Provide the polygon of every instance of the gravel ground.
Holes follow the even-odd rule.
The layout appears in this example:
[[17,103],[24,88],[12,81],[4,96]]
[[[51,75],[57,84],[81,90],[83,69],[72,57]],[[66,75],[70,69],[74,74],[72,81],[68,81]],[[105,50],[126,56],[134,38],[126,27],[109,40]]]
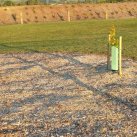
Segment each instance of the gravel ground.
[[0,137],[10,136],[19,137],[92,137],[137,137],[137,62],[127,59],[123,59],[123,75],[122,79],[116,72],[107,71],[106,66],[106,57],[98,55],[65,54],[53,53],[54,54],[46,53],[28,53],[24,54],[1,54],[0,57]]

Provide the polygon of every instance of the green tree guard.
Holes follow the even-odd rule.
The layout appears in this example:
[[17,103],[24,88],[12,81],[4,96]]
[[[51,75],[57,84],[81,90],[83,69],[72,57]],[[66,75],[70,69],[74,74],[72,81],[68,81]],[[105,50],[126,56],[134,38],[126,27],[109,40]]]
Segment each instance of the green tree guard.
[[119,53],[117,52],[119,52],[118,47],[118,39],[116,39],[116,37],[115,26],[113,25],[111,30],[110,33],[110,43],[109,43],[111,46],[111,70],[118,70],[118,57]]
[[116,46],[112,46],[111,49],[111,70],[118,70],[118,48]]

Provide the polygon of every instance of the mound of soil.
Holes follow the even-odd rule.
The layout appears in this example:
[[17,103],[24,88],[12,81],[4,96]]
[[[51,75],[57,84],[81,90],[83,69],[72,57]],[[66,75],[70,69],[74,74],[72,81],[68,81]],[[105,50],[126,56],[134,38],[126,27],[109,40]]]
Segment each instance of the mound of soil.
[[127,3],[116,3],[96,4],[75,4],[71,5],[67,4],[53,5],[37,5],[25,6],[5,7],[1,7],[0,10],[0,24],[17,24],[21,22],[21,13],[23,14],[22,16],[24,24],[25,23],[39,22],[56,21],[63,21],[68,20],[68,11],[70,12],[70,16],[71,20],[75,20],[94,19],[105,19],[107,13],[108,18],[136,18],[137,16],[137,2],[131,2]]

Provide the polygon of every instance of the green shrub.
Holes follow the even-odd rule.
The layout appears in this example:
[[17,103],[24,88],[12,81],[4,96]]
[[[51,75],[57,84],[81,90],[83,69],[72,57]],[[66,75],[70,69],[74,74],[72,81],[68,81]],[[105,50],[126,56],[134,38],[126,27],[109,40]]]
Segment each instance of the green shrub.
[[39,4],[39,0],[28,0],[24,3],[27,5],[35,5]]
[[3,5],[6,6],[12,6],[16,4],[12,1],[8,0],[6,1],[4,1]]

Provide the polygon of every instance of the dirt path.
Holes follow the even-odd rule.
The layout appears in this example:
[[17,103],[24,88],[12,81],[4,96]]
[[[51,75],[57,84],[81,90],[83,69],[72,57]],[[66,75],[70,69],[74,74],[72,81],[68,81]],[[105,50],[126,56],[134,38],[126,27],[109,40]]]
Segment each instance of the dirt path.
[[52,54],[46,53],[28,53],[26,54],[1,54],[0,57],[0,137],[9,136],[26,137],[24,136],[33,137],[56,137],[60,136],[65,137],[99,137],[108,136],[112,137],[119,136],[137,136],[137,66],[137,62],[130,60],[123,60],[123,76],[121,79],[116,73],[106,71],[106,57],[97,55],[63,54],[56,53]]
[[4,7],[0,7],[0,24],[16,24],[21,23],[21,12],[22,14],[23,22],[26,23],[42,22],[53,21],[64,21],[68,20],[68,11],[69,9],[71,21],[72,20],[76,20],[97,19],[105,19],[107,14],[108,19],[113,19],[132,18],[137,18],[137,2],[127,2],[123,3],[114,3],[94,4],[74,4],[46,5],[38,5],[24,6]]

